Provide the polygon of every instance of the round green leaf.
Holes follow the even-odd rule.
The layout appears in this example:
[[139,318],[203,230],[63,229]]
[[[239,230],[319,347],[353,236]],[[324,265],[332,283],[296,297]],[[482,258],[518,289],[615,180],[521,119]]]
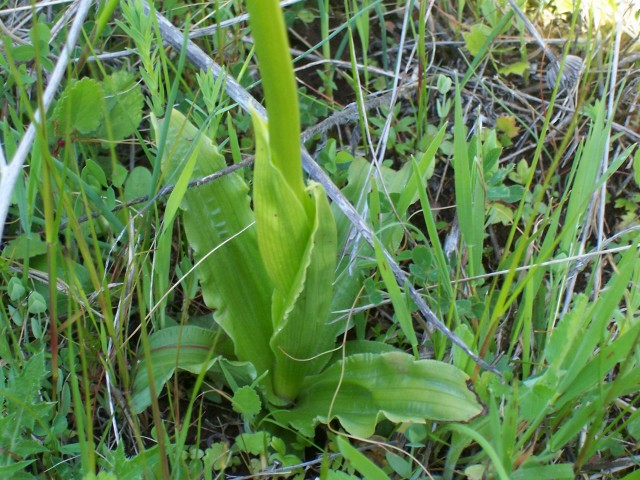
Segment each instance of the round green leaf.
[[233,410],[251,419],[261,411],[261,401],[255,390],[249,386],[244,386],[237,390],[234,395],[232,401]]
[[146,167],[135,167],[129,174],[125,183],[125,190],[124,195],[126,200],[130,201],[134,199],[145,195],[149,193],[152,179],[152,174]]

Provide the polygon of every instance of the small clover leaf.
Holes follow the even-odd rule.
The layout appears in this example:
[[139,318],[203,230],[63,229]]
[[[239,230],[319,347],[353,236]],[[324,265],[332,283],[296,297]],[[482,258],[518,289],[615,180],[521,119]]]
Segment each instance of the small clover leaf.
[[38,314],[43,313],[47,310],[47,306],[45,298],[40,293],[33,291],[29,297],[28,302],[28,312],[32,314]]
[[8,283],[7,290],[9,294],[9,298],[14,302],[17,300],[21,299],[24,295],[26,291],[25,287],[23,286],[21,281],[17,277],[12,277]]

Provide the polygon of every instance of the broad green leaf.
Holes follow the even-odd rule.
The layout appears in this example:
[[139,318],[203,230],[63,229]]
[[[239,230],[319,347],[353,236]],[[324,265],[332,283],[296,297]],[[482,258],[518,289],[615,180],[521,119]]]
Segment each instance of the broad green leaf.
[[133,412],[140,413],[151,404],[151,398],[147,362],[152,365],[155,390],[157,394],[162,387],[171,377],[177,369],[185,370],[198,375],[203,370],[209,370],[217,360],[217,355],[214,354],[218,333],[212,330],[193,326],[177,326],[163,329],[150,336],[150,359],[140,359],[136,369],[132,391]]
[[[344,375],[340,383],[343,362],[336,362],[318,375],[306,378],[294,409],[274,412],[281,421],[287,421],[304,434],[311,435],[316,424],[320,422],[325,423],[335,418],[339,419],[342,425],[350,434],[361,437],[370,437],[374,433],[376,424],[384,417],[394,422],[424,423],[428,421],[468,421],[482,413],[483,408],[478,402],[475,395],[467,386],[468,375],[453,366],[433,360],[415,360],[410,355],[400,352],[391,352],[378,355],[364,354],[350,356],[344,360]],[[337,388],[338,393],[333,400]]]
[[[380,341],[364,340],[354,340],[350,341],[347,341],[344,346],[344,356],[347,357],[351,355],[367,353],[372,354],[376,354],[399,351],[397,348],[389,344]],[[342,358],[343,354],[342,348],[334,353],[331,363],[338,361]]]
[[24,297],[26,290],[24,286],[20,280],[16,277],[11,277],[8,283],[7,287],[7,291],[9,295],[10,301],[15,302]]
[[488,215],[488,219],[487,221],[489,225],[500,223],[506,226],[513,224],[513,217],[514,213],[512,209],[508,206],[501,203],[496,203],[490,204]]
[[38,235],[32,232],[28,232],[20,235],[7,243],[6,247],[2,251],[3,256],[16,260],[22,260],[45,254],[47,250],[47,245]]
[[[274,374],[274,385],[276,393],[286,400],[294,400],[306,374],[315,373],[330,359],[331,353],[340,324],[328,325],[329,307],[332,300],[337,251],[336,225],[323,186],[314,183],[310,188],[315,207],[313,229],[291,291],[287,297],[281,296],[280,292],[275,292],[272,311],[274,326],[274,333],[270,343],[275,356]],[[323,354],[314,361],[309,360]]]
[[353,467],[368,480],[389,480],[389,477],[376,465],[362,453],[351,445],[345,437],[339,436],[336,440],[340,451]]
[[[183,209],[183,221],[188,241],[194,252],[194,260],[199,263],[198,274],[205,302],[216,310],[214,317],[233,341],[237,359],[252,362],[260,376],[273,365],[273,356],[268,343],[272,333],[271,319],[270,315],[272,288],[259,254],[252,210],[249,206],[248,188],[240,175],[233,173],[195,189],[188,189],[181,205]],[[167,178],[172,178],[172,173],[188,159],[197,142],[198,146],[197,163],[192,174],[199,178],[224,168],[226,163],[211,141],[206,137],[179,112],[174,110],[171,115],[164,160]],[[154,120],[154,127],[157,133],[160,126]]]
[[147,194],[149,190],[152,179],[152,174],[146,167],[136,166],[129,174],[125,182],[124,196],[127,201],[130,201]]
[[43,295],[38,292],[33,291],[29,297],[28,302],[28,309],[29,313],[34,314],[39,314],[44,313],[47,309],[47,303]]
[[261,431],[254,433],[245,433],[241,434],[236,438],[235,449],[239,451],[249,453],[253,455],[266,455],[268,450],[267,451],[270,441],[270,435],[266,432]]

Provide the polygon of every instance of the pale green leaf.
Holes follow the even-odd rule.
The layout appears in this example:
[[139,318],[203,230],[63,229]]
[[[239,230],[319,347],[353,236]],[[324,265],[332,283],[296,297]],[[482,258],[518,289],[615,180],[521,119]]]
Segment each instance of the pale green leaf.
[[273,374],[276,393],[286,400],[294,400],[305,376],[310,373],[316,373],[329,359],[335,343],[335,337],[340,327],[337,323],[333,325],[328,324],[330,302],[332,300],[337,251],[336,225],[324,190],[320,184],[313,184],[310,188],[315,207],[313,229],[295,279],[294,285],[288,297],[281,297],[278,292],[274,296],[274,305],[272,311],[274,326],[274,333],[270,343],[276,359]]
[[209,370],[218,359],[214,352],[218,333],[212,330],[193,326],[178,326],[166,328],[155,333],[149,338],[150,346],[150,359],[140,359],[135,372],[132,393],[133,411],[139,413],[150,405],[152,400],[149,385],[149,373],[147,367],[147,361],[153,370],[154,385],[156,393],[159,394],[161,388],[171,377],[177,369],[185,370],[198,375],[203,370]]
[[523,466],[516,471],[511,473],[510,480],[571,480],[576,478],[574,470],[574,465],[569,463],[560,463],[549,465],[532,465],[530,466],[525,463]]
[[496,127],[501,131],[509,138],[511,139],[518,135],[520,129],[517,124],[514,116],[508,115],[502,115],[496,119]]
[[514,213],[512,209],[507,205],[498,202],[490,204],[488,215],[488,224],[492,225],[500,223],[506,226],[513,224],[513,217]]
[[46,312],[47,308],[47,303],[43,295],[35,291],[31,293],[28,299],[28,312],[32,314],[40,314]]
[[516,75],[521,76],[526,72],[529,67],[529,63],[524,61],[521,61],[506,65],[505,65],[499,69],[499,73],[505,75],[512,74]]
[[15,277],[11,277],[7,286],[7,291],[12,302],[15,302],[23,297],[26,292],[26,290],[19,278]]
[[[270,160],[300,203],[305,203],[305,197],[301,158],[300,119],[297,85],[290,53],[286,24],[278,0],[248,0],[245,5],[250,15],[250,24],[260,71],[269,120],[268,133],[264,136],[270,140]],[[257,122],[254,117],[254,127]],[[256,157],[256,169],[258,161]]]
[[[305,381],[294,409],[275,412],[279,419],[290,423],[304,434],[311,435],[315,425],[337,418],[350,434],[361,437],[369,437],[374,433],[376,424],[384,417],[394,422],[406,422],[423,423],[429,421],[468,421],[484,411],[474,393],[467,388],[468,375],[451,365],[431,360],[415,360],[410,355],[400,352],[390,352],[381,355],[361,354],[347,357],[344,364],[344,376],[340,384],[343,362],[336,362],[320,374],[308,377]],[[339,392],[332,403],[337,388]]]
[[261,431],[254,433],[245,433],[241,434],[236,438],[235,449],[244,452],[254,455],[266,455],[270,441],[270,436],[267,432]]
[[472,55],[475,56],[479,53],[481,48],[490,34],[491,34],[491,29],[485,25],[481,24],[476,24],[471,27],[470,32],[463,33],[463,37],[467,48]]
[[243,415],[252,420],[261,410],[261,403],[260,398],[254,389],[247,385],[237,390],[234,394],[232,400],[232,406],[235,411]]
[[[270,309],[271,305],[272,287],[259,254],[253,216],[249,206],[248,187],[240,175],[233,173],[195,189],[188,189],[181,204],[183,210],[183,221],[188,241],[194,252],[194,260],[199,263],[198,274],[205,302],[216,310],[214,317],[233,341],[236,354],[239,360],[252,362],[260,376],[272,368],[273,356],[268,343],[272,333]],[[179,112],[174,110],[171,115],[164,160],[167,178],[172,178],[174,173],[190,156],[192,151],[198,143],[197,162],[193,172],[193,176],[202,177],[227,167],[225,161],[209,139],[205,136]],[[159,127],[154,121],[154,126],[157,132]],[[264,383],[267,387],[270,382],[266,379]]]
[[254,170],[254,200],[259,248],[269,276],[275,286],[283,296],[288,296],[295,287],[294,283],[299,271],[311,232],[311,221],[308,215],[310,204],[304,205],[300,202],[299,192],[294,192],[282,173],[273,162],[269,136],[266,123],[253,111],[252,116],[256,142],[256,158]]

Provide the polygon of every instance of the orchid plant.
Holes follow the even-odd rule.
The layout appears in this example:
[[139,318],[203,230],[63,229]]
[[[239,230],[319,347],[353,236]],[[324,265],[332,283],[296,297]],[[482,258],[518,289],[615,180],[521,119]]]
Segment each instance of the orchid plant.
[[[229,383],[235,390],[242,383],[258,386],[268,408],[279,422],[290,424],[303,433],[311,434],[317,423],[327,423],[337,417],[349,434],[370,437],[382,416],[396,422],[467,421],[484,411],[467,384],[468,376],[458,368],[442,362],[421,359],[379,342],[338,342],[338,335],[348,327],[334,319],[332,303],[344,293],[342,288],[335,292],[338,239],[336,222],[323,186],[304,180],[301,161],[300,126],[296,82],[291,61],[284,20],[277,0],[246,0],[263,86],[269,122],[252,113],[256,150],[251,210],[248,184],[235,172],[196,189],[183,188],[180,206],[184,230],[194,255],[197,275],[205,302],[214,310],[213,318],[233,344],[233,359],[218,353],[215,330],[189,325],[165,328],[150,336],[150,358],[138,365],[132,401],[137,412],[147,407],[152,401],[151,391],[157,391],[178,368],[199,374],[217,372],[225,377],[243,371]],[[169,119],[163,162],[166,175],[181,180],[208,175],[226,167],[224,159],[210,139],[175,109]],[[159,135],[162,123],[154,118],[154,128]]]

